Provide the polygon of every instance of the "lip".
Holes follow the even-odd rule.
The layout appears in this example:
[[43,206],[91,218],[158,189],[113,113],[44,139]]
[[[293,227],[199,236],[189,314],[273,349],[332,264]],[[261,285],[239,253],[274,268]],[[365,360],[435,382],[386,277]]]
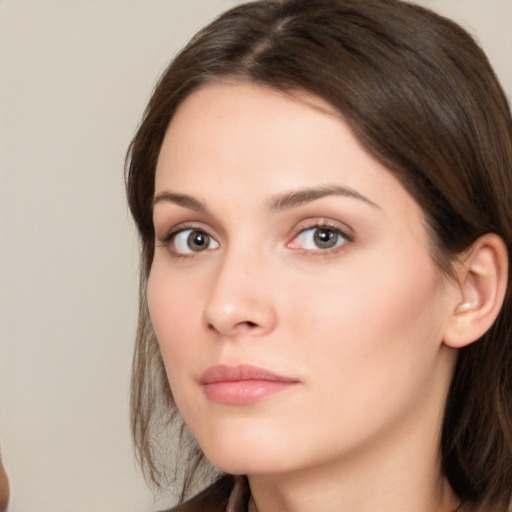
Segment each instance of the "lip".
[[199,382],[203,387],[206,395],[211,401],[224,404],[250,404],[291,388],[299,383],[297,379],[277,374],[266,369],[248,364],[235,365],[237,366],[218,365],[208,368],[202,375]]

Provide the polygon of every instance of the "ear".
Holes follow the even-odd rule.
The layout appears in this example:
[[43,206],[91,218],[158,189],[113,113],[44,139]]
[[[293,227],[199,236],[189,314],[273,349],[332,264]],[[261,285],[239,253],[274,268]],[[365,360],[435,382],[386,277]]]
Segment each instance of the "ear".
[[508,254],[504,241],[497,235],[489,233],[477,239],[469,249],[463,253],[456,266],[458,283],[460,291],[458,296],[453,302],[451,314],[446,327],[443,340],[445,345],[454,348],[461,348],[479,339],[492,325],[496,319],[502,306],[506,291],[508,279]]

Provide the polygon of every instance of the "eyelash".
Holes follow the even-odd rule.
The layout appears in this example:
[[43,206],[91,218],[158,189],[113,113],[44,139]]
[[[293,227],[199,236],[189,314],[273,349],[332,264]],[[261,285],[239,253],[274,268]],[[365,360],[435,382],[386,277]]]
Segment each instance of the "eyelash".
[[[188,257],[196,255],[204,251],[199,251],[195,252],[191,250],[190,252],[181,252],[176,249],[174,244],[176,239],[179,235],[189,231],[193,234],[195,232],[205,234],[208,238],[208,242],[214,241],[218,248],[219,244],[208,232],[204,227],[195,225],[182,225],[177,228],[174,228],[158,241],[161,243],[156,246],[167,247],[174,257]],[[211,249],[209,246],[205,250]]]
[[[337,225],[327,221],[323,220],[319,222],[314,222],[300,229],[293,237],[291,241],[286,243],[287,248],[293,249],[309,255],[322,255],[327,256],[336,253],[342,249],[346,244],[354,241],[354,237],[343,230]],[[217,249],[219,247],[219,243],[204,227],[195,225],[183,225],[176,228],[174,228],[163,237],[159,241],[158,247],[166,247],[174,257],[183,258],[200,255],[199,253]],[[294,247],[294,242],[310,230],[322,230],[333,233],[337,237],[341,238],[341,243],[337,243],[332,247],[325,248],[309,249],[298,247]],[[181,234],[189,231],[201,233],[207,236],[209,245],[213,241],[216,247],[207,247],[203,250],[186,252],[177,250],[174,244],[177,237]]]
[[326,248],[308,249],[297,247],[294,249],[305,253],[303,254],[328,256],[342,250],[345,245],[354,241],[354,237],[341,228],[337,225],[331,222],[324,220],[320,222],[314,222],[307,226],[300,229],[300,230],[287,245],[287,247],[292,248],[295,241],[302,235],[312,230],[322,230],[333,233],[337,237],[341,238],[341,244],[336,239],[336,245],[332,247]]

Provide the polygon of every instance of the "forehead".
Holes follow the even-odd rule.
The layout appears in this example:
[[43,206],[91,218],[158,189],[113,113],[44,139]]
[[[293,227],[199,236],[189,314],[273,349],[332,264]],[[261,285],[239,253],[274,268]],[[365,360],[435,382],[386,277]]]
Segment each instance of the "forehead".
[[357,190],[377,204],[392,197],[396,204],[409,207],[414,201],[388,169],[366,152],[338,112],[324,100],[304,93],[289,94],[249,83],[212,83],[191,94],[179,107],[167,130],[158,160],[156,178],[156,193],[167,190],[179,193],[195,194],[201,198],[252,198],[258,195],[263,198],[282,191],[334,183]]

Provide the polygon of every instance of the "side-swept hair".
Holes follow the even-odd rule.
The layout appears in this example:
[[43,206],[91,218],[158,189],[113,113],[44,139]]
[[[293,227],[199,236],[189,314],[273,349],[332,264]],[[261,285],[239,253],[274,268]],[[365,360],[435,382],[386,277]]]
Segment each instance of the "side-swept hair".
[[[152,212],[156,161],[170,120],[183,100],[200,87],[217,80],[250,82],[285,92],[305,91],[324,99],[340,112],[366,150],[389,169],[421,206],[427,220],[432,255],[441,270],[449,273],[454,257],[485,233],[492,232],[502,237],[512,255],[512,122],[506,97],[483,51],[459,25],[418,6],[396,0],[260,0],[241,5],[226,12],[197,34],[175,58],[158,82],[127,155],[126,178],[128,201],[140,235],[142,252],[139,320],[132,378],[132,430],[138,457],[150,480],[158,484],[167,481],[169,461],[159,462],[159,453],[168,454],[168,434],[175,428],[185,432],[171,394],[158,345],[149,318],[145,294],[154,251]],[[460,350],[446,408],[440,449],[444,474],[469,511],[485,506],[506,511],[512,490],[512,307],[510,282],[503,308],[493,327],[478,341]],[[204,457],[192,440],[190,453],[185,458],[186,484],[202,464]]]

